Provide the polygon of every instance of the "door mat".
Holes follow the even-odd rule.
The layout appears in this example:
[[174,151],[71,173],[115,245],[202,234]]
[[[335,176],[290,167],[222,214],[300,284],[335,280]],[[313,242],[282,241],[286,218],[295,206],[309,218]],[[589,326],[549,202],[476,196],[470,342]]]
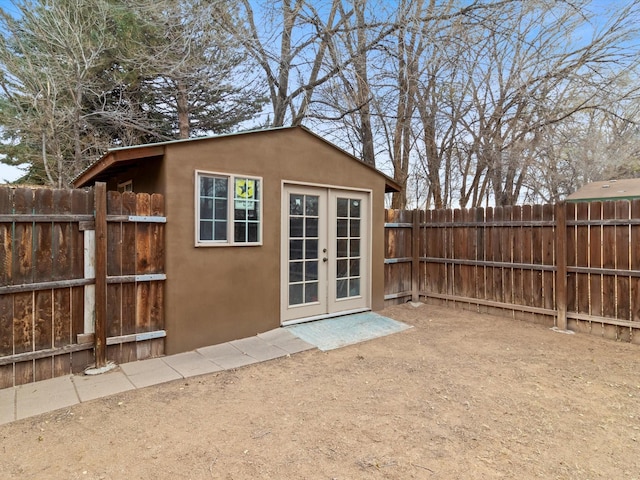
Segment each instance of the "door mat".
[[372,312],[365,312],[309,322],[285,327],[290,332],[306,342],[315,345],[319,350],[326,351],[399,332],[413,327],[403,323]]

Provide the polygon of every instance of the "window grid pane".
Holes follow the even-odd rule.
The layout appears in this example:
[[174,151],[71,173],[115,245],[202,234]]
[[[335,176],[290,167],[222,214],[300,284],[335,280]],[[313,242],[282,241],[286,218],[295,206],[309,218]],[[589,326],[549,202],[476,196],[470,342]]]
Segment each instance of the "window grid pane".
[[361,275],[360,269],[361,211],[361,199],[337,198],[336,209],[337,214],[336,223],[337,238],[336,243],[336,252],[337,256],[336,263],[336,299],[355,297],[360,295]]
[[260,181],[257,179],[242,177],[236,177],[234,181],[234,241],[237,243],[257,243],[260,241],[259,236],[259,224],[260,220],[259,216],[260,206],[259,196],[260,192]]
[[200,176],[199,227],[199,241],[227,241],[227,236],[226,220],[227,216],[227,205],[228,179],[223,177],[207,176]]

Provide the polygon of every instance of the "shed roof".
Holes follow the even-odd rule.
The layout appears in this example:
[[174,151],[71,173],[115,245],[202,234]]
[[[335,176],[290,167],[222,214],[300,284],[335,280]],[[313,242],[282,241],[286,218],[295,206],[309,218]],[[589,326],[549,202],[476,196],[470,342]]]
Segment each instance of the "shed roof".
[[626,179],[602,181],[588,183],[565,199],[570,202],[589,201],[620,200],[640,198],[640,178]]
[[226,134],[188,139],[182,139],[156,143],[110,149],[100,158],[90,165],[72,181],[76,188],[87,186],[90,182],[98,180],[108,171],[113,172],[139,160],[158,158],[163,158],[166,146],[189,142],[195,142],[233,136],[248,135],[283,130],[300,129],[321,140],[330,146],[342,152],[353,160],[374,171],[385,179],[385,192],[398,192],[402,189],[397,182],[383,173],[303,126],[283,127]]

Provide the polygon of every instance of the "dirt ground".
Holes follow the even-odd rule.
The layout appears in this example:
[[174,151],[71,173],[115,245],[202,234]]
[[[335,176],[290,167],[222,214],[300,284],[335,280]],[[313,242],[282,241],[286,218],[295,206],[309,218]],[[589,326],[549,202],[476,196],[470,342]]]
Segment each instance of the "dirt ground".
[[639,479],[640,471],[640,346],[580,334],[565,335],[535,324],[437,307],[401,305],[381,313],[416,327],[394,335],[328,352],[310,351],[269,362],[121,394],[0,427],[0,478],[59,479],[396,479]]

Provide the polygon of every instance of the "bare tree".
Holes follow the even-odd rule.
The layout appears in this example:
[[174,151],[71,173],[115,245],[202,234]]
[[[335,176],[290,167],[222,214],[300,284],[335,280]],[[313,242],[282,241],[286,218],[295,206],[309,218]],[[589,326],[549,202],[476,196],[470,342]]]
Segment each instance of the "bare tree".
[[569,121],[573,116],[589,110],[608,110],[617,100],[629,94],[614,88],[617,78],[632,66],[620,51],[620,44],[625,41],[633,30],[633,16],[637,14],[637,5],[632,5],[615,15],[607,27],[589,39],[573,40],[581,29],[585,28],[584,4],[561,4],[541,2],[531,2],[527,4],[512,4],[482,28],[489,29],[484,41],[471,48],[472,56],[466,60],[467,75],[471,80],[467,98],[474,108],[460,121],[464,128],[467,158],[462,160],[473,179],[468,190],[461,191],[461,203],[464,207],[472,197],[474,206],[487,197],[486,185],[491,187],[491,196],[498,205],[514,204],[523,196],[543,133],[548,126]]
[[32,164],[26,181],[66,187],[76,175],[107,148],[219,132],[227,132],[254,115],[263,106],[263,95],[237,81],[246,56],[228,38],[212,29],[207,19],[217,11],[226,16],[229,5],[225,2],[149,0],[140,1],[70,0],[51,2],[44,0],[24,0],[15,4],[20,14],[15,18],[1,12],[0,74],[0,125],[6,141],[0,148],[8,157],[4,161]]
[[[40,165],[47,183],[63,187],[82,167],[81,159],[86,152],[81,138],[85,125],[82,109],[86,96],[94,94],[95,85],[90,74],[99,62],[104,49],[111,48],[108,19],[108,4],[100,0],[95,0],[90,6],[82,0],[69,0],[45,5],[28,1],[18,5],[21,18],[15,19],[2,11],[2,29],[10,35],[2,38],[0,45],[0,62],[3,72],[0,83],[4,97],[4,106],[1,120],[6,136],[23,135],[22,145],[29,144],[37,148],[20,149],[21,160]],[[9,156],[15,153],[10,141]]]
[[[320,4],[303,0],[283,0],[277,4],[267,3],[258,6],[260,16],[254,12],[255,1],[241,0],[239,4],[243,10],[241,17],[245,24],[239,27],[234,18],[225,17],[214,18],[218,26],[232,33],[254,59],[264,72],[269,93],[273,117],[270,122],[270,126],[299,125],[306,115],[315,89],[336,74],[338,67],[328,68],[325,61],[327,55],[329,42],[337,30],[341,28],[351,12],[342,12],[339,0],[331,0]],[[347,16],[342,18],[341,12]]]

